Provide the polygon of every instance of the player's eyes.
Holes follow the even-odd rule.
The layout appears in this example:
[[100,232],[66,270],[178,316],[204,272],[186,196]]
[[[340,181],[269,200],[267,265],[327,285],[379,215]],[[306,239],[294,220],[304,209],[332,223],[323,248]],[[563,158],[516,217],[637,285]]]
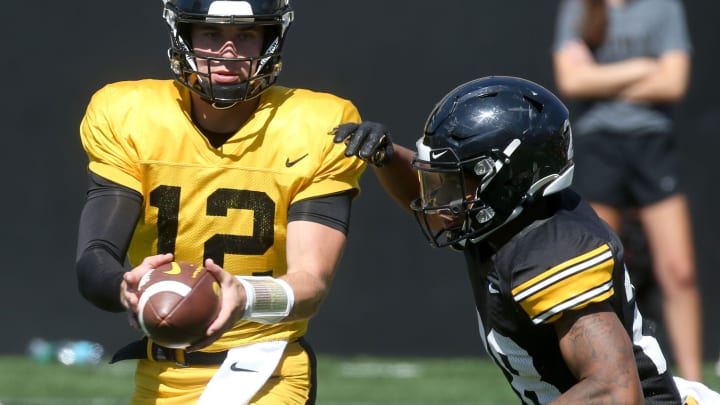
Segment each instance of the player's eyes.
[[257,30],[251,29],[249,30],[245,30],[241,32],[236,36],[236,40],[240,42],[256,41],[259,37],[260,38],[261,33]]

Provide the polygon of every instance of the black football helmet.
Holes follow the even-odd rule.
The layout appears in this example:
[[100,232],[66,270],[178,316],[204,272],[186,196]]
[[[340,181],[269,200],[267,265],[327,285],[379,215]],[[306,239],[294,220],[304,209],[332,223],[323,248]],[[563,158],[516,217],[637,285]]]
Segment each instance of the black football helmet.
[[[281,70],[281,52],[285,37],[295,15],[289,5],[289,0],[164,0],[163,16],[169,28],[171,40],[171,45],[168,51],[171,70],[176,80],[215,105],[226,106],[254,98],[275,83]],[[265,34],[264,52],[257,58],[229,58],[198,56],[194,53],[190,39],[190,25],[199,23],[249,25],[266,27]],[[256,66],[253,75],[243,82],[228,85],[212,84],[209,73],[198,71],[196,58],[226,61],[248,61]]]
[[446,95],[433,109],[424,127],[424,136],[418,140],[413,165],[418,171],[422,196],[411,204],[422,229],[432,245],[462,247],[468,240],[475,242],[480,241],[518,215],[526,204],[570,186],[573,173],[573,151],[568,109],[554,94],[536,83],[516,77],[492,76],[474,80],[459,86]]

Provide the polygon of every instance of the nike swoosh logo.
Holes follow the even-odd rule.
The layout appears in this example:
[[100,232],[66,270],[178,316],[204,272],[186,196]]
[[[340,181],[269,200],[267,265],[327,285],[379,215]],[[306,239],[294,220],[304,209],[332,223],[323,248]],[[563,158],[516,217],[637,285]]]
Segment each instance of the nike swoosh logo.
[[292,161],[289,160],[289,158],[287,158],[285,163],[286,167],[291,167],[309,155],[308,154],[307,152],[306,154]]
[[253,370],[239,367],[237,367],[237,361],[230,366],[230,368],[232,371],[241,372],[257,372],[257,370]]
[[433,152],[431,155],[432,159],[437,159],[443,155],[448,152],[448,150],[444,150],[444,151],[436,153]]

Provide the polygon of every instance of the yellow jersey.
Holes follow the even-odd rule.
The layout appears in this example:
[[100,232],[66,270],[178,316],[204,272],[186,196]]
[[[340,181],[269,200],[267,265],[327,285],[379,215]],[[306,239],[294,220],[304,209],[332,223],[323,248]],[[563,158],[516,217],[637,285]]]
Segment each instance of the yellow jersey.
[[[268,275],[279,277],[286,273],[286,230],[288,207],[299,200],[351,190],[359,193],[359,179],[366,166],[360,159],[349,159],[344,156],[345,145],[333,143],[328,133],[339,124],[346,122],[360,122],[360,115],[352,103],[331,94],[274,86],[261,95],[257,110],[240,129],[218,148],[212,146],[191,119],[190,91],[171,80],[147,80],[110,83],[93,95],[80,127],[82,144],[89,158],[89,171],[137,191],[143,195],[142,211],[128,253],[131,263],[137,265],[147,256],[162,253],[174,253],[176,260],[202,264],[204,258],[211,258],[234,275]],[[306,321],[269,325],[242,321],[206,350],[214,351],[257,341],[298,338],[306,332]]]

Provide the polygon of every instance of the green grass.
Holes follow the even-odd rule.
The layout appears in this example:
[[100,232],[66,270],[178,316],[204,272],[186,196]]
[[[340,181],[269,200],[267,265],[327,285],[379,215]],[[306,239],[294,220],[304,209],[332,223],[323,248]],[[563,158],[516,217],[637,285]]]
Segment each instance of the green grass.
[[[350,358],[320,355],[318,359],[318,378],[319,382],[318,405],[495,405],[514,404],[518,402],[496,367],[485,358],[474,358],[464,359],[398,358],[354,357]],[[126,362],[110,365],[70,367],[55,363],[41,364],[22,357],[0,357],[0,405],[126,405],[133,382],[134,362]],[[716,390],[720,389],[720,378],[714,374],[713,367],[708,364],[705,371],[706,384]]]
[[505,382],[500,371],[485,358],[457,359],[427,359],[345,358],[321,357],[319,361],[319,384],[318,403],[323,404],[336,404],[340,405],[361,404],[434,404],[453,405],[466,404],[483,405],[517,403],[517,399]]

